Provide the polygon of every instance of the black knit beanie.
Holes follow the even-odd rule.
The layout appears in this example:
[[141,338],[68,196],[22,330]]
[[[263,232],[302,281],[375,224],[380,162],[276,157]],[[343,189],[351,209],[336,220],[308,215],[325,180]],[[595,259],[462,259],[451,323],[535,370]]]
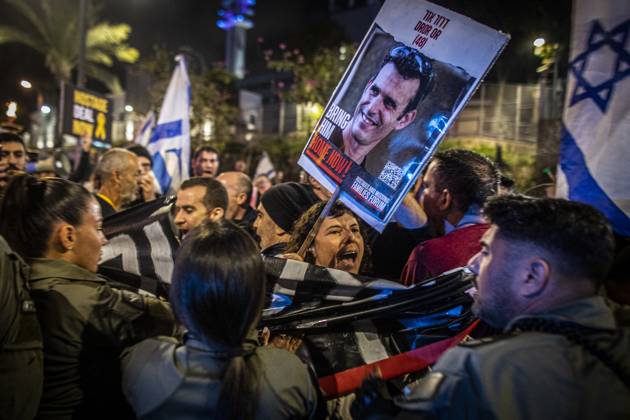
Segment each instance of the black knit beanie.
[[286,182],[274,186],[264,193],[261,199],[262,205],[273,221],[286,232],[290,233],[295,222],[305,212],[314,204],[320,201],[309,186],[294,182]]

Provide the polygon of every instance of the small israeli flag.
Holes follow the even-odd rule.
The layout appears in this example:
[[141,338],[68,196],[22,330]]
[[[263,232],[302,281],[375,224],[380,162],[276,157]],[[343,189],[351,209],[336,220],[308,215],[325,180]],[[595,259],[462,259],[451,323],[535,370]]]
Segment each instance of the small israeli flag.
[[189,120],[191,97],[190,85],[185,60],[181,54],[176,57],[177,64],[166,93],[160,112],[157,124],[154,129],[147,147],[153,158],[153,171],[164,192],[170,194],[177,190],[182,182],[189,177],[188,169],[190,158],[190,124]]
[[267,153],[268,152],[263,152],[262,156],[258,163],[255,173],[255,177],[262,175],[266,175],[272,181],[276,176],[276,172],[274,167]]
[[592,205],[606,214],[617,234],[630,237],[630,38],[630,3],[626,0],[574,0],[574,16],[562,139],[558,174],[557,195]]

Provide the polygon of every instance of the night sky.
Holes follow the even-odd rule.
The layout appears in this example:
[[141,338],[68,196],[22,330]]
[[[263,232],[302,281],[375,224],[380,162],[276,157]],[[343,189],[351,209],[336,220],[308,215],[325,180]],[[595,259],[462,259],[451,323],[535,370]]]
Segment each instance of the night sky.
[[[512,39],[487,79],[492,80],[502,79],[512,82],[536,82],[538,59],[533,56],[531,42],[538,36],[565,45],[563,65],[566,61],[570,31],[571,0],[526,0],[515,2],[500,0],[437,0],[433,2],[512,35]],[[183,46],[194,49],[208,64],[224,60],[225,32],[215,26],[220,1],[180,0],[108,0],[103,2],[102,19],[111,23],[125,22],[133,27],[130,44],[139,49],[142,55],[150,54],[153,45],[160,45],[174,51]],[[250,75],[264,71],[263,49],[276,47],[282,41],[292,48],[299,48],[307,53],[321,46],[332,46],[343,40],[349,40],[346,31],[332,20],[328,11],[329,0],[310,1],[302,0],[259,0],[255,7],[254,28],[248,31],[247,70]],[[30,108],[35,108],[35,95],[20,88],[17,83],[23,78],[30,80],[44,92],[54,91],[55,84],[45,67],[43,56],[20,45],[0,45],[0,104],[12,99]],[[0,24],[12,24],[16,17],[9,7],[1,0]],[[370,22],[355,23],[354,32],[365,33]],[[566,74],[566,64],[560,67],[560,75]],[[117,67],[118,74],[124,75],[123,65]],[[358,0],[354,3],[359,5],[365,2]],[[256,41],[261,37],[265,40],[261,43]],[[347,2],[336,0],[337,5]]]

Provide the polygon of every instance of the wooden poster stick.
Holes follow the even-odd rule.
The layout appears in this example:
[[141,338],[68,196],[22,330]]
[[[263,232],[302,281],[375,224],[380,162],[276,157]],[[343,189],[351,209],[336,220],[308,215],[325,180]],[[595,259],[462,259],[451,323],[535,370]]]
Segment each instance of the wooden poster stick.
[[332,207],[339,197],[341,191],[339,185],[335,190],[325,206],[322,210],[317,220],[309,232],[303,243],[299,249],[297,253],[302,259],[314,240],[324,219],[328,216]]

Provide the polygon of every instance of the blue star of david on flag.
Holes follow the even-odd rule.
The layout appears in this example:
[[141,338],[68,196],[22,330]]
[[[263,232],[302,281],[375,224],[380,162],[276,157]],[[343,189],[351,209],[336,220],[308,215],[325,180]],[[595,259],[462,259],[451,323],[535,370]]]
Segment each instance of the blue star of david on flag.
[[[592,24],[585,51],[579,54],[569,63],[571,71],[576,79],[576,85],[571,97],[569,108],[583,100],[591,99],[604,114],[613,94],[615,85],[630,75],[630,52],[625,47],[630,27],[630,20],[627,20],[609,31],[605,30],[599,21],[595,20]],[[586,78],[584,74],[588,67],[589,59],[597,52],[607,47],[616,55],[611,78],[595,85]]]

